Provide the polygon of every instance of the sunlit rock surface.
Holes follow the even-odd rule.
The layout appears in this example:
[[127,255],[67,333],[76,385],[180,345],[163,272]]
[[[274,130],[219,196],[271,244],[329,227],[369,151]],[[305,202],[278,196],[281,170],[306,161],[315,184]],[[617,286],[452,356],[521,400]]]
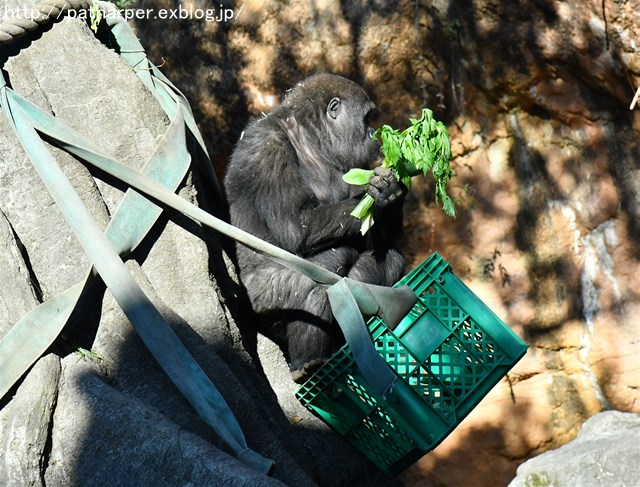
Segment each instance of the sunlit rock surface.
[[[376,100],[382,114],[376,124],[388,123],[401,128],[426,105],[448,125],[453,145],[456,176],[449,187],[458,202],[459,216],[454,222],[434,206],[430,179],[415,180],[406,213],[407,253],[416,264],[438,249],[458,273],[531,347],[526,357],[443,444],[402,476],[409,485],[507,485],[522,461],[572,440],[586,419],[606,408],[640,412],[640,341],[640,226],[639,111],[628,108],[640,80],[640,12],[632,2],[566,1],[465,1],[327,2],[246,2],[237,19],[227,23],[184,21],[169,26],[149,21],[136,22],[140,33],[155,58],[167,60],[165,69],[193,101],[212,150],[218,157],[220,172],[247,119],[269,109],[275,97],[311,72],[330,71],[360,81]],[[145,0],[144,5],[161,6],[162,0]]]

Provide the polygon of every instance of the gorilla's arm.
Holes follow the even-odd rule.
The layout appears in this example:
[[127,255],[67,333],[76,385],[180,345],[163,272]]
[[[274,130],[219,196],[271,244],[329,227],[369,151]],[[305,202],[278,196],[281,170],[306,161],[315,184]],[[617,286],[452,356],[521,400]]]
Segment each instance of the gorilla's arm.
[[[306,237],[304,243],[304,253],[312,253],[329,248],[337,244],[344,244],[346,238],[359,235],[362,221],[349,215],[363,195],[359,194],[353,197],[335,204],[314,206],[310,208],[303,209],[301,219]],[[393,176],[387,168],[376,168],[376,175],[371,181],[368,192],[375,199],[374,210],[374,218],[375,224],[369,232],[375,246],[394,247],[403,231],[402,214],[404,196],[407,192],[407,188]]]
[[357,235],[360,227],[360,220],[350,215],[357,204],[357,200],[353,198],[333,204],[315,206],[303,210],[300,217],[304,238],[300,254],[312,254],[340,243],[344,243],[345,239]]
[[349,214],[359,201],[346,193],[347,199],[331,204],[321,204],[314,194],[298,167],[296,153],[287,136],[267,119],[263,119],[248,128],[233,155],[225,183],[228,199],[233,213],[232,218],[238,226],[289,251],[303,255],[308,255],[330,247],[358,233],[361,222]]

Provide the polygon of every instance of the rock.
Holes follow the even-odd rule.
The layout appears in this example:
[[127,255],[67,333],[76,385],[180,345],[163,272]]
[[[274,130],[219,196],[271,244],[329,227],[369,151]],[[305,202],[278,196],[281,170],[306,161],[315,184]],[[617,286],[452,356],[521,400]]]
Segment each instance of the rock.
[[[266,381],[257,374],[247,353],[230,347],[228,340],[228,327],[236,328],[231,317],[223,317],[214,322],[215,315],[201,321],[194,319],[189,321],[168,306],[148,280],[143,270],[132,261],[127,266],[145,292],[176,332],[187,348],[214,383],[232,409],[243,431],[250,432],[250,446],[266,456],[279,459],[275,476],[289,485],[308,485],[312,482],[308,474],[287,451],[294,451],[298,440],[292,437],[289,424],[282,415]],[[205,439],[224,451],[231,453],[228,448],[193,411],[152,358],[111,296],[106,296],[103,306],[102,321],[93,348],[101,359],[100,364],[106,376],[117,385],[118,389],[161,412],[182,428]],[[190,281],[189,285],[195,292],[188,298],[194,313],[199,317],[197,287],[204,282]],[[174,285],[180,286],[180,271],[167,277],[175,278]],[[192,247],[183,243],[180,250],[187,253]],[[192,245],[195,237],[189,235]]]
[[569,486],[596,487],[616,485],[635,485],[637,481],[637,466],[640,459],[640,447],[638,440],[640,433],[640,415],[613,411],[607,411],[594,416],[585,422],[576,439],[557,449],[546,452],[522,464],[517,471],[517,476],[508,487],[547,486]]
[[[84,23],[75,19],[65,19],[16,56],[9,59],[5,65],[14,91],[48,112],[52,113],[90,140],[95,149],[119,159],[135,168],[141,167],[155,146],[156,138],[163,133],[168,123],[167,117],[131,69],[115,52],[104,48]],[[44,299],[54,296],[79,281],[90,266],[88,258],[19,144],[3,118],[0,122],[0,155],[4,163],[0,174],[3,200],[2,209],[24,247]],[[99,225],[105,228],[123,192],[93,177],[88,169],[64,151],[53,148],[52,152],[65,172],[74,176],[69,179]],[[12,12],[13,4],[7,4],[7,11]],[[55,78],[47,73],[56,73]]]
[[47,485],[131,484],[136,485],[203,485],[276,486],[285,484],[249,468],[231,456],[224,453],[198,436],[184,430],[152,408],[119,392],[104,382],[98,354],[84,359],[75,354],[64,359],[60,391],[53,421],[52,443],[48,466],[44,479]]
[[32,283],[28,267],[22,256],[19,244],[9,222],[0,210],[0,244],[3,248],[0,252],[0,280],[3,284],[4,291],[0,295],[0,336],[4,336],[14,324],[27,312],[37,304],[37,292]]
[[44,476],[49,460],[48,443],[50,439],[53,413],[58,395],[58,387],[61,371],[60,359],[51,353],[39,360],[21,386],[14,398],[0,412],[0,447],[3,452],[0,471],[0,484],[7,487],[44,486]]

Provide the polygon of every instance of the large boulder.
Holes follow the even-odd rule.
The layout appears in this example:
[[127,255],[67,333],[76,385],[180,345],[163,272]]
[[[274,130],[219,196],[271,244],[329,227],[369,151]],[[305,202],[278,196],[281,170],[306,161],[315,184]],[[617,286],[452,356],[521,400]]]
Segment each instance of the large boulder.
[[[396,484],[293,400],[295,389],[281,355],[271,342],[260,344],[266,358],[259,360],[257,339],[232,262],[221,237],[178,215],[164,215],[127,263],[128,270],[163,315],[227,401],[244,432],[249,446],[276,463],[269,477],[243,465],[188,404],[148,352],[108,290],[97,281],[88,289],[60,338],[19,385],[2,399],[0,414],[0,484],[10,486],[37,485],[164,485],[279,485]],[[117,54],[100,43],[82,20],[68,18],[54,25],[4,65],[13,89],[90,139],[96,149],[140,169],[168,125],[167,117],[133,71]],[[4,117],[0,117],[0,244],[4,250],[0,256],[0,337],[4,335],[26,312],[82,280],[92,265],[29,161]],[[50,149],[98,224],[105,229],[123,196],[122,189],[108,185],[64,151]],[[186,200],[223,215],[205,175],[193,167],[178,192]],[[263,371],[276,378],[287,409],[282,408]],[[7,3],[6,14],[21,6],[34,3]]]
[[594,416],[585,422],[576,439],[557,449],[546,452],[518,466],[517,476],[508,487],[549,486],[566,486],[597,487],[619,485],[635,485],[638,480],[638,465],[640,461],[640,415],[613,411],[607,411]]

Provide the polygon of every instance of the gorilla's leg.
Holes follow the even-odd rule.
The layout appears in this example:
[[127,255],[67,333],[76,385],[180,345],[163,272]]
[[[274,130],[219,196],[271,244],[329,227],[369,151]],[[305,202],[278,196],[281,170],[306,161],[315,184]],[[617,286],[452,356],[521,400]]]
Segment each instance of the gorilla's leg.
[[[335,349],[344,342],[344,337],[333,319],[325,289],[317,286],[309,294],[305,309],[312,310],[313,316],[319,316],[324,311],[323,319],[314,323],[308,320],[289,323],[287,330],[289,357],[293,380],[301,384],[314,372],[319,368]],[[390,286],[394,284],[403,276],[405,261],[402,255],[394,250],[390,250],[379,261],[371,251],[356,255],[355,263],[350,259],[345,262],[345,268],[351,266],[347,274],[349,278],[372,284]]]
[[[334,321],[325,288],[304,275],[265,259],[260,266],[249,272],[243,274],[242,278],[255,311],[270,334],[284,350],[290,365],[293,377],[296,382],[302,382],[320,365],[326,360],[339,344],[343,342],[342,334]],[[330,249],[308,259],[309,260],[343,276],[358,257],[358,252],[348,248]]]
[[305,310],[309,311],[309,315],[304,319],[293,321],[287,324],[287,347],[292,378],[295,382],[302,383],[335,351],[336,346],[343,341],[339,328],[334,322],[326,291],[322,286],[316,286],[310,290],[304,304]]
[[[269,332],[279,343],[287,356],[294,380],[301,383],[329,357],[344,340],[342,334],[333,318],[325,288],[303,275],[264,258],[260,266],[242,276],[254,309]],[[308,259],[313,262],[341,275],[367,283],[390,286],[402,277],[404,269],[404,259],[398,251],[390,250],[381,258],[376,258],[373,252],[359,253],[353,249],[345,247],[325,251]]]
[[392,286],[403,276],[405,265],[404,257],[397,250],[389,249],[382,258],[376,257],[372,251],[362,253],[349,271],[347,277],[352,279],[371,284],[387,286]]

